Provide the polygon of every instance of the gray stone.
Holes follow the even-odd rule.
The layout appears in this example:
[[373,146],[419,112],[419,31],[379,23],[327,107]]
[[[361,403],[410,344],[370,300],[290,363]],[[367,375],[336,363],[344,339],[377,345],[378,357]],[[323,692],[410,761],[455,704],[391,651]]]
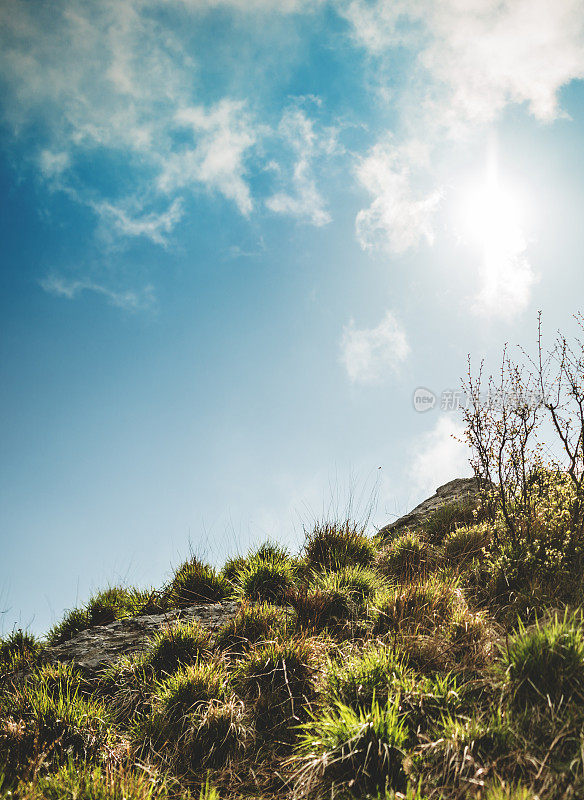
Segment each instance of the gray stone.
[[[234,617],[241,604],[235,601],[226,601],[221,603],[194,605],[180,610],[176,609],[163,614],[135,616],[117,620],[107,625],[97,626],[81,632],[66,642],[47,649],[46,656],[49,661],[73,662],[86,671],[91,672],[113,663],[121,657],[143,652],[154,635],[166,626],[171,626],[183,622],[195,621],[210,630],[215,630]],[[462,478],[450,481],[437,489],[435,494],[420,504],[409,513],[381,529],[379,533],[383,538],[417,527],[434,511],[444,504],[457,503],[477,504],[478,484],[474,478]]]
[[163,614],[137,616],[120,619],[106,625],[96,626],[81,632],[64,643],[48,648],[45,654],[49,662],[73,662],[85,671],[92,672],[113,663],[121,657],[143,652],[154,635],[166,626],[171,626],[184,622],[197,622],[207,629],[214,630],[236,615],[240,602],[228,601],[226,602],[192,606],[182,609],[176,609]]
[[380,537],[386,538],[390,535],[394,536],[420,526],[439,507],[449,504],[467,504],[474,507],[477,502],[479,491],[478,481],[474,478],[460,478],[452,480],[438,488],[435,494],[418,505],[412,511],[380,529],[378,533]]

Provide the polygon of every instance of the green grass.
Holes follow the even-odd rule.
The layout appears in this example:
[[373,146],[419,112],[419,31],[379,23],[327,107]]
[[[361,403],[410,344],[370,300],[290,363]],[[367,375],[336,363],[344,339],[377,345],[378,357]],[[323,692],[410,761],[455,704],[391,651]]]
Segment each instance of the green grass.
[[228,676],[224,668],[220,663],[211,661],[200,661],[195,664],[182,668],[157,684],[153,693],[154,700],[159,704],[160,711],[166,719],[174,722],[194,712],[202,705],[206,705],[212,700],[225,700],[228,692]]
[[242,568],[246,566],[248,562],[244,556],[234,556],[234,557],[227,559],[220,571],[220,576],[233,584],[236,580]]
[[447,625],[453,618],[462,601],[457,582],[451,579],[441,579],[438,575],[425,580],[388,589],[372,610],[375,633],[382,634],[404,630],[423,631],[428,632]]
[[253,709],[256,726],[260,731],[265,731],[281,725],[298,722],[304,713],[303,708],[307,700],[313,693],[313,668],[314,654],[310,641],[303,638],[291,638],[284,642],[272,642],[259,646],[248,653],[237,666],[233,682]]
[[451,503],[446,503],[440,506],[433,512],[429,516],[422,524],[422,529],[430,542],[434,544],[441,544],[447,536],[459,527],[472,525],[476,520],[476,516],[474,508],[472,504],[467,502],[455,502]]
[[11,632],[7,637],[0,639],[0,671],[31,668],[38,663],[41,657],[43,649],[42,643],[33,635],[19,629]]
[[249,552],[247,557],[247,561],[257,560],[274,564],[281,563],[288,563],[290,560],[290,553],[288,549],[275,542],[268,540]]
[[217,632],[214,639],[214,647],[221,652],[234,653],[241,653],[260,642],[264,642],[285,636],[287,629],[292,627],[286,612],[269,604],[262,603],[258,605],[243,605],[232,619],[226,622]]
[[52,652],[31,635],[16,630],[0,641],[0,796],[38,800],[219,800],[467,800],[563,800],[584,797],[584,591],[584,541],[566,531],[560,489],[551,499],[538,488],[529,533],[512,542],[496,508],[491,522],[468,519],[465,509],[441,509],[424,527],[382,542],[352,524],[319,524],[308,533],[299,555],[270,540],[216,569],[190,558],[159,591],[148,594],[114,587],[98,593],[51,631],[50,642],[64,641],[90,625],[145,611],[152,613],[225,598],[239,599],[239,608],[224,604],[222,612],[234,615],[212,630],[185,621],[165,624],[143,651],[97,672],[48,661]]
[[452,784],[456,785],[477,780],[477,776],[485,772],[484,765],[490,763],[496,763],[508,755],[513,746],[513,734],[508,720],[499,709],[487,713],[456,717],[445,715],[435,732],[434,739],[429,752],[429,761],[434,762],[435,778],[438,783]]
[[181,565],[175,573],[165,593],[165,604],[170,608],[182,608],[194,605],[218,602],[227,598],[231,592],[231,586],[227,578],[210,566],[203,563],[196,558],[192,558]]
[[113,586],[96,594],[81,608],[75,608],[68,612],[64,619],[49,631],[47,638],[49,645],[57,645],[70,639],[78,633],[88,628],[98,625],[105,625],[117,619],[142,613],[151,593],[135,589]]
[[86,759],[97,758],[102,747],[111,740],[110,715],[105,706],[96,696],[81,694],[78,680],[63,669],[57,677],[48,671],[41,671],[15,686],[13,692],[0,694],[0,717],[3,721],[1,739],[5,779],[12,784],[19,779],[28,777],[31,771],[43,769],[48,765],[58,766],[71,757]]
[[367,603],[375,599],[383,585],[383,578],[372,569],[358,566],[351,566],[322,572],[314,571],[309,575],[308,586],[289,593],[287,599],[296,611],[298,621],[301,626],[317,630],[343,628],[349,623],[354,623],[366,617]]
[[445,537],[443,545],[445,558],[451,563],[462,566],[480,555],[483,549],[490,541],[492,534],[488,523],[480,523],[469,527],[461,527],[456,529]]
[[210,633],[197,623],[182,623],[164,629],[154,637],[146,654],[143,662],[145,667],[150,668],[158,675],[172,673],[182,666],[194,663],[201,657],[207,656],[211,649]]
[[384,704],[399,686],[407,671],[402,657],[398,656],[394,650],[381,644],[373,645],[348,653],[341,653],[337,658],[328,660],[324,677],[324,692],[329,703],[340,702],[356,711],[362,708],[370,707],[374,699]]
[[54,773],[40,776],[36,781],[25,782],[20,785],[17,793],[20,800],[167,800],[169,796],[167,782],[160,776],[142,770],[123,767],[108,769],[100,766],[82,765],[71,762]]
[[335,797],[339,790],[347,792],[346,796],[358,798],[370,793],[392,789],[403,791],[406,787],[406,778],[403,767],[406,732],[396,704],[381,705],[375,701],[369,710],[355,710],[340,703],[313,716],[310,722],[303,727],[300,748],[304,752],[300,760],[301,766],[297,774],[297,786],[301,793],[311,795],[320,791],[322,796]]
[[244,707],[240,701],[232,699],[224,702],[209,705],[191,730],[190,739],[188,743],[187,753],[189,760],[210,767],[221,767],[243,751],[251,734],[243,714]]
[[334,523],[319,522],[312,531],[306,532],[303,553],[308,564],[317,569],[335,570],[342,567],[355,566],[369,567],[374,561],[376,552],[373,542],[365,533],[363,528],[349,521]]
[[579,704],[584,704],[584,641],[582,614],[569,615],[565,613],[562,617],[555,615],[547,622],[527,628],[520,624],[517,632],[509,639],[503,652],[503,663],[509,685],[516,703],[523,704],[556,702],[563,698]]
[[247,600],[272,603],[283,603],[288,591],[292,588],[294,580],[293,570],[289,562],[256,556],[248,561],[238,574],[236,588],[241,597]]
[[416,533],[408,532],[396,538],[383,550],[378,559],[377,568],[385,575],[403,580],[409,580],[415,576],[419,576],[422,570],[426,569],[429,558],[429,548],[428,543],[423,541]]

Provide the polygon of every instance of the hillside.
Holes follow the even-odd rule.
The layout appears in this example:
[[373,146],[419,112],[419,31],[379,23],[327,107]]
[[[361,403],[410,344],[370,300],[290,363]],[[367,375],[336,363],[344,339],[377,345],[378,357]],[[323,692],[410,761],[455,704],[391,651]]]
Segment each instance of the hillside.
[[532,537],[513,541],[491,493],[473,481],[452,481],[411,513],[372,535],[350,522],[319,523],[307,533],[302,551],[293,556],[273,542],[228,561],[219,572],[193,558],[184,563],[164,588],[147,592],[111,586],[71,612],[40,642],[20,631],[1,642],[0,734],[4,795],[26,798],[138,798],[358,798],[575,798],[584,796],[584,765],[580,741],[584,722],[584,636],[581,613],[584,541],[565,546],[571,487],[564,473],[543,469],[532,481]]

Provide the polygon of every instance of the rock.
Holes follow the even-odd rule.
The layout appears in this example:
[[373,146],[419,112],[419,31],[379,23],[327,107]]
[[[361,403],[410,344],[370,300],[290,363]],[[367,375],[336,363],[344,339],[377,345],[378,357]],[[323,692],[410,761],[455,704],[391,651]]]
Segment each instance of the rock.
[[[182,609],[177,609],[164,613],[123,618],[106,625],[96,626],[81,632],[66,642],[46,649],[46,657],[49,662],[73,662],[84,670],[90,672],[111,664],[121,657],[141,652],[146,649],[151,638],[166,625],[175,625],[180,622],[196,621],[209,630],[215,630],[234,617],[241,605],[235,601],[226,601],[221,603],[195,605]],[[477,504],[478,485],[475,478],[462,478],[450,481],[437,489],[434,495],[421,503],[408,514],[380,529],[379,536],[386,537],[419,526],[434,511],[444,504],[459,503]]]
[[422,524],[435,510],[444,505],[453,504],[467,504],[473,507],[477,503],[479,488],[476,478],[460,478],[452,480],[438,488],[435,494],[418,505],[412,511],[380,529],[378,535],[383,538],[415,528]]
[[131,655],[145,650],[151,638],[160,630],[168,625],[196,621],[209,630],[214,630],[236,615],[240,603],[231,601],[219,603],[192,606],[181,609],[175,609],[163,614],[129,617],[117,620],[107,625],[95,626],[81,632],[67,641],[46,649],[46,657],[49,662],[73,662],[85,671],[90,672],[111,664],[121,657]]

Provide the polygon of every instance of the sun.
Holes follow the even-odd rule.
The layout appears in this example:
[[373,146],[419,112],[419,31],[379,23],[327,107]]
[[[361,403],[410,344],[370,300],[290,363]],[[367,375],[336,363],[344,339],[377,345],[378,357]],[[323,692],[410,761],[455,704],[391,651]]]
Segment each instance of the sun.
[[525,305],[529,296],[529,290],[534,281],[534,275],[526,257],[527,246],[525,210],[526,206],[520,193],[501,177],[493,140],[489,145],[485,168],[481,176],[469,182],[458,192],[457,239],[470,248],[476,261],[479,288],[473,308],[482,312],[502,314],[514,313]]
[[522,205],[517,193],[503,182],[500,177],[495,152],[489,152],[486,173],[483,179],[473,184],[463,192],[461,207],[462,237],[472,244],[481,248],[485,259],[489,259],[516,251],[521,235],[523,218]]

